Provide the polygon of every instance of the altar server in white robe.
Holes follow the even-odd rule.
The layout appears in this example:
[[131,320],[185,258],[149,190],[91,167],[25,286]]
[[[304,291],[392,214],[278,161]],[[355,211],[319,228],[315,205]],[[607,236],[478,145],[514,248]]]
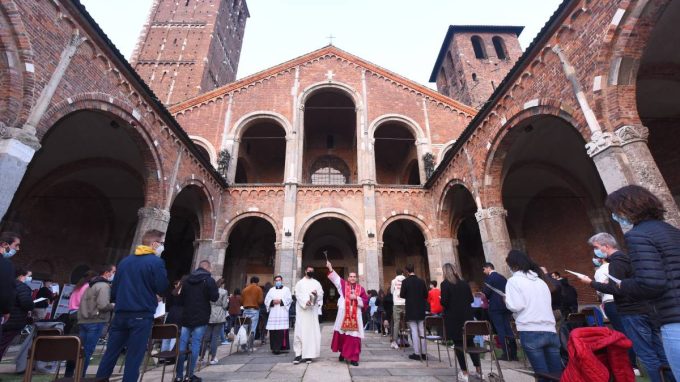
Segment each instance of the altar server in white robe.
[[296,314],[294,340],[293,348],[296,356],[293,362],[295,364],[302,362],[311,363],[313,358],[318,358],[320,354],[320,340],[321,342],[318,314],[323,303],[323,290],[321,285],[317,280],[313,278],[314,268],[310,266],[305,268],[305,275],[302,279],[298,281],[295,287],[296,305]]
[[265,298],[264,303],[269,314],[266,328],[269,332],[270,338],[270,346],[273,353],[278,354],[282,351],[286,351],[290,350],[289,335],[289,307],[292,302],[292,298],[290,289],[283,285],[283,280],[281,275],[277,275],[274,279],[275,284],[274,287],[270,288]]

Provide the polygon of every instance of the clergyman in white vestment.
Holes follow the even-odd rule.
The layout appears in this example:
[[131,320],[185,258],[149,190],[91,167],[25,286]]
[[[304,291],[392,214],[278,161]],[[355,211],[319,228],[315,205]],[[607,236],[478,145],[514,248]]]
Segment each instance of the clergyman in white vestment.
[[293,347],[295,354],[294,364],[298,364],[301,362],[311,363],[313,358],[318,358],[320,354],[320,344],[321,340],[318,314],[323,303],[323,290],[321,284],[312,277],[314,271],[313,267],[305,267],[305,276],[296,283],[294,292],[296,299],[296,314],[294,340]]

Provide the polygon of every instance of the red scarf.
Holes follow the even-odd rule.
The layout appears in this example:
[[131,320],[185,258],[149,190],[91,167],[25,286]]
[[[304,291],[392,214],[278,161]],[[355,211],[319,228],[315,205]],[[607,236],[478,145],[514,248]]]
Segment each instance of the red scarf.
[[[346,281],[344,290],[345,306],[344,316],[341,328],[341,330],[346,331],[358,331],[359,327],[358,328],[359,324],[357,320],[358,304],[358,300],[360,297],[361,286],[357,283],[353,285]],[[351,301],[350,297],[353,289],[356,299]]]

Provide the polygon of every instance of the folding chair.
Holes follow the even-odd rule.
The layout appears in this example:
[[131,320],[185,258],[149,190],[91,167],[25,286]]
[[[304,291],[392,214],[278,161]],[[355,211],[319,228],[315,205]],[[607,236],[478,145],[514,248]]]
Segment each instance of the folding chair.
[[583,313],[572,313],[568,315],[566,322],[571,324],[574,325],[580,325],[577,327],[589,326],[587,323],[586,315]]
[[[515,340],[518,345],[518,348],[521,348],[521,341],[517,328],[516,323],[513,318],[510,323],[511,329],[513,333],[513,336]],[[523,365],[526,369],[527,365],[527,357],[526,353],[523,353]]]
[[[438,335],[427,335],[423,334],[419,336],[421,340],[422,339],[435,341],[437,343],[438,357],[441,363],[440,344],[443,342],[447,341],[448,337],[447,336],[443,317],[439,316],[426,316],[424,322],[424,326],[425,332],[431,332],[432,329],[436,329]],[[444,344],[449,362],[450,367],[452,367],[450,354],[448,346]],[[426,360],[426,367],[429,367],[429,356]]]
[[[597,316],[595,312],[594,308],[590,307],[591,308],[583,308],[581,311],[582,314],[584,314],[584,319],[585,319],[588,326],[599,326],[598,323]],[[588,320],[589,318],[590,318],[594,324],[590,325]]]
[[401,312],[400,317],[399,328],[397,328],[398,332],[397,339],[402,340],[400,346],[405,353],[406,349],[405,343],[408,343],[411,331],[410,330],[405,319],[405,312]]
[[36,337],[53,336],[59,336],[63,335],[63,334],[62,330],[55,328],[46,328],[44,329],[36,329]]
[[[478,347],[480,346],[468,346],[468,338],[476,336],[489,336],[490,340],[492,336],[491,324],[487,321],[465,321],[463,329],[463,350],[464,354],[479,354],[490,353],[493,361],[490,366],[490,373],[493,372],[493,362],[496,364],[500,378],[503,380],[502,371],[491,342],[485,342],[486,346]],[[466,368],[467,370],[467,360],[464,356]]]
[[[173,375],[176,369],[179,355],[184,353],[188,357],[191,353],[191,349],[183,350],[180,349],[180,331],[176,324],[161,324],[152,326],[151,335],[148,342],[144,365],[140,378],[140,382],[143,380],[144,375],[147,370],[149,359],[153,358],[166,361],[172,359],[175,361],[173,369]],[[176,339],[175,350],[153,352],[154,344],[166,339]],[[163,382],[167,363],[164,362],[162,372],[161,382]]]
[[[58,378],[60,372],[61,362],[57,362],[57,368],[54,381],[63,382],[69,381],[82,382],[89,380],[82,378],[82,370],[84,363],[82,347],[81,342],[78,336],[38,336],[34,339],[33,343],[24,377],[24,382],[30,382],[32,379],[34,365],[36,361],[53,362],[66,360],[75,362],[74,378]],[[95,379],[89,379],[91,382]]]

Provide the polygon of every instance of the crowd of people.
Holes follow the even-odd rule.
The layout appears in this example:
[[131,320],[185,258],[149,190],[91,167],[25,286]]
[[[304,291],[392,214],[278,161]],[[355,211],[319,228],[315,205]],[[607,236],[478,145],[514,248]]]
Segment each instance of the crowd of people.
[[[123,381],[137,381],[160,300],[166,307],[165,322],[179,327],[179,340],[164,339],[160,351],[181,349],[175,372],[175,382],[202,380],[195,375],[197,362],[217,363],[217,347],[230,342],[226,335],[241,331],[245,317],[249,323],[248,339],[268,337],[272,354],[291,352],[289,331],[294,328],[293,342],[294,364],[311,363],[320,356],[321,344],[320,316],[325,293],[311,266],[305,267],[303,277],[290,289],[280,274],[262,288],[258,276],[251,277],[248,285],[229,294],[222,279],[214,280],[210,261],[202,260],[194,271],[170,285],[161,255],[164,248],[164,232],[152,230],[146,232],[133,254],[122,259],[117,265],[106,265],[86,273],[75,286],[69,300],[67,325],[75,323],[84,349],[84,374],[96,346],[107,331],[107,345],[96,373],[97,380],[108,380],[122,352],[126,355]],[[579,344],[567,349],[563,337],[581,340],[590,336],[603,336],[602,331],[578,331],[566,319],[579,310],[577,291],[559,271],[550,273],[522,251],[511,249],[504,260],[512,273],[507,279],[489,261],[482,266],[483,286],[463,279],[452,263],[442,265],[443,281],[427,281],[417,276],[412,263],[397,271],[387,290],[366,290],[352,271],[344,279],[327,260],[328,278],[337,291],[337,309],[330,350],[339,353],[338,360],[358,367],[366,330],[391,337],[391,348],[412,347],[411,360],[427,360],[426,316],[443,317],[442,343],[453,348],[461,368],[459,379],[467,380],[471,374],[481,374],[480,355],[469,354],[474,370],[468,370],[463,347],[473,347],[478,339],[463,335],[465,323],[476,319],[490,322],[503,360],[518,360],[518,337],[522,350],[540,380],[545,374],[562,375],[563,381],[589,380],[588,357],[574,357],[577,352],[589,351]],[[593,235],[588,241],[593,250],[594,277],[575,273],[578,280],[596,290],[604,315],[615,332],[606,339],[622,349],[622,355],[609,366],[615,379],[628,380],[638,373],[638,359],[651,381],[680,381],[680,230],[664,221],[664,206],[651,192],[639,186],[627,186],[607,196],[606,205],[624,234],[625,245],[620,244],[614,235],[604,232]],[[14,267],[11,259],[20,249],[21,237],[6,231],[0,237],[0,307],[0,358],[30,320],[50,317],[46,310],[57,297],[48,280],[35,294],[30,287],[31,271]],[[66,365],[66,377],[75,374],[75,362]]]

